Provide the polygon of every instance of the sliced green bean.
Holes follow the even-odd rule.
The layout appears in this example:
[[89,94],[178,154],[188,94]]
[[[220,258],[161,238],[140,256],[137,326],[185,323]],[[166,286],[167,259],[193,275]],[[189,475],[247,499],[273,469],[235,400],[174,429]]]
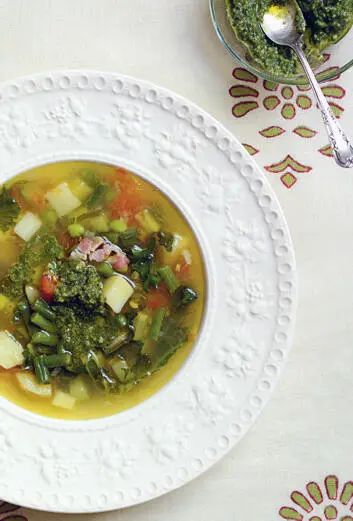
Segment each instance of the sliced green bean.
[[31,322],[36,325],[41,329],[48,332],[49,333],[56,333],[57,329],[55,325],[50,321],[46,319],[43,315],[37,312],[31,316]]
[[66,354],[56,354],[48,355],[44,356],[44,362],[47,368],[51,369],[59,367],[65,367],[70,365],[72,358],[70,354],[68,353],[64,353]]
[[59,340],[57,336],[55,334],[49,333],[45,331],[38,331],[33,335],[32,339],[32,343],[37,344],[42,344],[46,346],[56,346]]
[[36,356],[33,360],[34,365],[35,373],[40,384],[45,384],[49,382],[50,380],[50,374],[48,369],[45,364],[44,359],[44,355],[39,355],[41,356]]
[[151,328],[150,333],[151,338],[155,341],[158,341],[163,322],[166,314],[166,310],[165,308],[161,308],[157,311],[156,315],[153,320]]
[[106,262],[102,262],[104,263],[99,264],[97,268],[97,271],[102,275],[107,278],[108,278],[115,274],[115,272],[113,268],[110,263]]
[[171,267],[167,265],[165,266],[160,267],[158,271],[162,279],[166,285],[168,289],[168,290],[172,295],[179,288],[181,284],[180,282],[175,275]]
[[53,321],[54,321],[56,317],[55,313],[52,309],[45,301],[41,299],[42,300],[37,300],[34,305],[34,310],[42,315],[47,319]]
[[27,302],[23,302],[18,304],[17,309],[17,313],[23,320],[25,324],[27,330],[30,337],[37,331],[37,328],[33,325],[31,324],[30,315],[30,308],[28,303]]

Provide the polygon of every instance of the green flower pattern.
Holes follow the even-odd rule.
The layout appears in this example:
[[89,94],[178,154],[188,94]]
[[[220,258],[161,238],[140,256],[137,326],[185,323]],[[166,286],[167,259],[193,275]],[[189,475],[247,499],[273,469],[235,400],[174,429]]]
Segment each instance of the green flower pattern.
[[338,478],[334,475],[330,475],[325,477],[322,484],[314,481],[306,483],[305,490],[300,491],[296,490],[291,493],[289,504],[280,508],[279,512],[279,516],[286,521],[328,521],[332,520],[343,521],[353,521],[353,481],[345,481],[341,485]]
[[[292,133],[292,139],[287,142],[286,146],[295,145],[295,138],[310,140],[316,137],[321,138],[320,129],[315,129],[310,126],[300,123],[301,115],[310,110],[317,110],[309,86],[282,86],[266,80],[262,81],[254,74],[238,66],[233,72],[236,83],[229,88],[229,93],[235,102],[232,108],[233,116],[238,119],[248,117],[253,113],[256,118],[256,123],[266,118],[266,111],[271,113],[278,119],[282,120],[284,124],[277,124],[258,129],[258,134],[263,138],[272,140],[288,133]],[[286,150],[286,154],[270,164],[264,164],[265,171],[278,175],[283,185],[289,189],[293,187],[301,176],[312,171],[313,167],[304,163],[295,156],[291,150]],[[340,118],[344,112],[344,108],[341,104],[346,94],[345,90],[339,83],[340,77],[338,76],[323,86],[323,91],[336,117]],[[247,142],[242,144],[251,155],[261,154],[266,145],[260,147]],[[315,150],[325,157],[332,157],[332,152],[330,146],[324,143]],[[258,109],[265,109],[264,118],[259,118]],[[326,70],[336,71],[337,67],[327,65]],[[330,59],[330,55],[326,54],[326,64]],[[278,149],[283,150],[283,141]]]

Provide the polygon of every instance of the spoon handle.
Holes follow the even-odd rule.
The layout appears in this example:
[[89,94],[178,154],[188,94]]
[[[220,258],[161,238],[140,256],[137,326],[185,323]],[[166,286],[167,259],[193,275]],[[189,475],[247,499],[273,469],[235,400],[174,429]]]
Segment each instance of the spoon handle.
[[332,149],[334,157],[339,166],[346,168],[353,168],[353,146],[339,124],[332,111],[309,64],[303,51],[300,41],[299,41],[292,45],[293,50],[296,52],[301,63],[308,78],[317,101],[325,125]]

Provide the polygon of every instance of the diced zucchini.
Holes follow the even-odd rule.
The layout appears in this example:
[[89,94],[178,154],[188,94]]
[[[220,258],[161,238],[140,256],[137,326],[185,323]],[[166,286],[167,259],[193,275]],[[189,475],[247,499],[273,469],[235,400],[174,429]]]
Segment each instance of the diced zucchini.
[[3,368],[8,369],[21,365],[24,361],[23,352],[23,348],[21,344],[7,331],[0,331],[0,364]]
[[33,286],[27,285],[26,284],[25,289],[26,296],[31,306],[32,305],[39,299],[40,294],[39,290],[35,287]]
[[93,191],[93,188],[89,186],[89,185],[79,178],[75,178],[70,184],[70,188],[73,194],[82,202],[86,201]]
[[41,218],[42,222],[48,226],[53,226],[57,223],[58,217],[57,212],[52,208],[46,208],[41,214]]
[[127,278],[121,275],[117,274],[105,280],[103,290],[103,294],[106,302],[109,307],[116,313],[120,313],[123,308],[128,301],[134,293],[134,287],[132,282],[129,282]]
[[50,384],[39,384],[36,378],[33,374],[28,372],[24,373],[16,373],[16,377],[20,385],[23,390],[44,398],[51,397],[52,393],[52,388]]
[[85,401],[89,399],[90,398],[90,394],[89,385],[86,378],[85,378],[84,375],[76,377],[74,379],[70,381],[69,390],[70,388],[70,395],[79,401]]
[[46,198],[51,205],[56,211],[60,218],[61,217],[68,214],[77,208],[81,205],[81,201],[73,194],[69,187],[67,183],[63,183],[51,191],[46,194]]
[[14,232],[21,238],[25,241],[27,241],[39,230],[42,225],[41,220],[34,214],[28,211],[21,219],[14,228]]
[[99,215],[99,216],[84,220],[84,223],[85,227],[92,231],[99,233],[107,233],[109,230],[109,222],[107,217],[103,215]]
[[139,341],[144,341],[148,336],[152,321],[151,316],[144,312],[139,312],[134,321],[134,325],[135,331],[134,336],[134,340]]
[[55,394],[52,403],[54,406],[66,409],[73,409],[76,403],[76,398],[65,392],[59,390],[55,392]]
[[124,359],[120,358],[116,358],[111,365],[111,367],[113,371],[121,383],[125,383],[132,379],[134,376],[134,372],[130,371],[127,363]]
[[136,219],[140,224],[145,231],[150,234],[159,232],[160,230],[160,226],[159,224],[148,209],[146,209],[141,212],[135,216]]
[[8,297],[2,294],[0,294],[0,310],[4,312],[9,314],[9,313],[13,312],[14,306],[15,308],[15,303],[11,301]]

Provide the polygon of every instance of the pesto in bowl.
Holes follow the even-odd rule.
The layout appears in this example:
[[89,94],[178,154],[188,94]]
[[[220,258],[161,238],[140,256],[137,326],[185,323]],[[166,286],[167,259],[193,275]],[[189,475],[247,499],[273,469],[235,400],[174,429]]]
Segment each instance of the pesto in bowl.
[[[252,61],[271,74],[278,76],[290,77],[300,73],[300,64],[293,50],[288,47],[276,45],[267,38],[260,26],[264,14],[273,1],[269,0],[225,0],[229,22],[238,40],[245,45]],[[298,5],[302,11],[306,22],[306,27],[304,35],[304,50],[312,66],[316,69],[323,61],[323,51],[329,46],[338,42],[348,33],[353,23],[353,0],[297,0]]]

